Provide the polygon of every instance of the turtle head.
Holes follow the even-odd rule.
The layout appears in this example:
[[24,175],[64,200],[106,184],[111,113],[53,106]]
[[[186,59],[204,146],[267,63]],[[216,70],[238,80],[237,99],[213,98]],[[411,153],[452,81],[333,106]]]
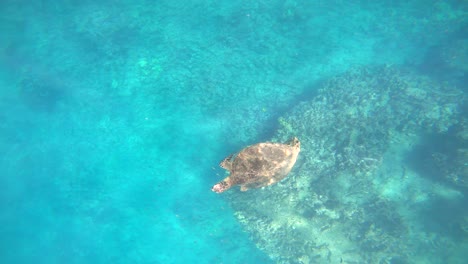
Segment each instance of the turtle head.
[[214,185],[211,190],[214,192],[219,193],[221,193],[229,189],[232,185],[230,180],[229,177]]
[[290,139],[287,144],[295,148],[300,149],[300,142],[297,137],[294,137]]

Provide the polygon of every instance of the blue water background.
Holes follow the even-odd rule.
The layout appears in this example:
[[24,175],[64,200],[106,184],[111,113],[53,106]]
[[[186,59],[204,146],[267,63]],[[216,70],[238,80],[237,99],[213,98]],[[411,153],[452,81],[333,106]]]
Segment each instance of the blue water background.
[[[300,101],[312,98],[314,84],[359,65],[409,65],[433,74],[427,62],[433,48],[462,33],[463,1],[138,1],[86,1],[2,1],[0,7],[0,178],[0,263],[269,263],[269,258],[255,247],[234,217],[234,213],[222,196],[211,193],[210,187],[225,176],[217,163],[226,155],[248,144],[269,139],[274,134],[277,118]],[[436,15],[448,23],[431,24]],[[434,77],[444,79],[449,73],[439,71]]]

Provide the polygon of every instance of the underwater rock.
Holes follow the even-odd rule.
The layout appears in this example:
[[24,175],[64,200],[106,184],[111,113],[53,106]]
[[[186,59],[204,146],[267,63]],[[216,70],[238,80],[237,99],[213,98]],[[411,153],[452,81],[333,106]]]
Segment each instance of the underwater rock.
[[[398,142],[403,137],[413,137],[427,133],[443,134],[460,122],[459,108],[464,99],[461,91],[436,82],[426,77],[389,67],[355,69],[325,82],[314,99],[299,104],[279,120],[279,128],[273,141],[283,141],[295,134],[301,140],[301,155],[290,176],[282,182],[262,190],[244,193],[233,191],[226,195],[236,212],[236,216],[250,234],[255,244],[278,263],[383,263],[414,262],[420,252],[426,250],[430,252],[424,258],[435,255],[437,250],[428,244],[427,248],[414,246],[427,238],[427,234],[422,232],[415,235],[408,231],[411,224],[396,202],[383,195],[377,185],[385,173],[392,173],[379,170],[389,149],[396,144],[408,144]],[[447,240],[438,239],[441,247],[454,248]],[[405,168],[398,168],[402,178],[406,177]]]

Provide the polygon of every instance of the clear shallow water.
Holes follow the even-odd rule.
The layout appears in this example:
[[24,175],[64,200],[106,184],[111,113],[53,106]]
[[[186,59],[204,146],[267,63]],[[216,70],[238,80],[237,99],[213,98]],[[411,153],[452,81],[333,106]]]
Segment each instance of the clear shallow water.
[[[270,258],[256,248],[235,218],[232,209],[223,198],[210,192],[210,187],[224,176],[217,164],[223,157],[247,144],[270,139],[277,127],[276,118],[296,104],[313,96],[313,86],[318,82],[355,66],[378,64],[414,65],[431,73],[432,67],[422,67],[434,46],[446,44],[447,35],[456,37],[462,27],[464,11],[454,3],[413,1],[394,4],[343,3],[339,1],[291,2],[258,2],[249,4],[203,1],[116,2],[70,1],[63,2],[3,1],[0,10],[1,29],[0,113],[1,185],[4,189],[0,194],[0,255],[5,263],[87,263],[268,263]],[[437,79],[449,74],[459,76],[461,71],[450,68],[438,73]]]

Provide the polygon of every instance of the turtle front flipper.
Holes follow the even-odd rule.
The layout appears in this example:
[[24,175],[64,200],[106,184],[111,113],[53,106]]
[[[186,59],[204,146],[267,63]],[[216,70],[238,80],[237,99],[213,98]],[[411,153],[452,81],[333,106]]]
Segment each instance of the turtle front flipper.
[[211,190],[214,192],[219,193],[221,193],[227,190],[232,187],[233,183],[230,177],[228,177],[214,185]]
[[233,154],[230,155],[221,161],[219,165],[223,168],[229,171],[231,171],[232,165],[232,160]]

